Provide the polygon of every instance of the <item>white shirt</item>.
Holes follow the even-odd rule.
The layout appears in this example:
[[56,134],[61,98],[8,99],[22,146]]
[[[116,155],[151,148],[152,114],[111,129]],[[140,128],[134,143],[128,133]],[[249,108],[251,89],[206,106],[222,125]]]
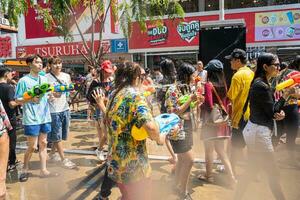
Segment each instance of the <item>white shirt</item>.
[[198,76],[202,77],[201,78],[201,82],[203,83],[206,83],[207,81],[207,71],[205,70],[200,71],[202,72],[198,72]]
[[[69,108],[69,107],[67,99],[67,93],[65,92],[63,92],[59,98],[54,98],[53,100],[49,100],[50,112],[51,113],[55,113],[62,112],[70,109]],[[63,72],[60,72],[59,76],[55,76],[64,84],[68,85],[72,82],[71,81],[70,75]],[[49,73],[47,73],[46,76],[48,80],[48,83],[52,85],[58,85],[60,84],[54,76],[53,78],[53,75]]]

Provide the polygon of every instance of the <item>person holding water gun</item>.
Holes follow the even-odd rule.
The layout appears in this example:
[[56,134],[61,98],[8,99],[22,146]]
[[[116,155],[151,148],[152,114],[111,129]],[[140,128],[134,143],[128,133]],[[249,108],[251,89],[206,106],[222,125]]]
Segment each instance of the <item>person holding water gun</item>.
[[294,88],[295,90],[294,94],[290,96],[284,105],[282,109],[285,113],[285,117],[282,121],[277,121],[277,137],[274,137],[276,145],[278,144],[282,135],[286,133],[286,148],[288,156],[287,155],[287,159],[282,162],[295,166],[300,166],[300,163],[297,161],[295,148],[296,144],[296,139],[299,129],[298,123],[299,123],[298,103],[298,99],[300,98],[299,84],[300,80],[300,74],[299,70],[300,66],[300,56],[297,56],[294,61],[289,64],[288,68],[281,70],[279,75],[272,79],[272,87],[276,89],[275,94],[274,92],[275,101],[278,101],[283,95],[285,91],[291,89],[289,88]]
[[[143,74],[141,68],[137,63],[129,62],[125,62],[116,70],[115,85],[114,90],[110,96],[109,101],[106,107],[104,107],[104,96],[99,92],[94,94],[98,106],[102,111],[106,111],[104,121],[107,128],[108,136],[108,149],[106,177],[116,183],[120,190],[122,195],[122,199],[137,199],[150,200],[151,199],[151,179],[150,181],[151,170],[146,147],[146,140],[139,141],[135,140],[131,134],[132,127],[136,126],[139,128],[143,127],[147,132],[150,138],[160,144],[164,144],[165,136],[159,135],[159,129],[152,116],[151,111],[146,103],[145,98],[141,93],[139,88],[143,80]],[[104,199],[101,192],[100,193],[100,199]],[[101,96],[98,98],[95,96]]]
[[[187,186],[190,173],[193,163],[194,159],[192,150],[193,140],[192,130],[193,132],[190,103],[195,101],[196,105],[200,103],[204,100],[203,96],[198,96],[195,94],[191,94],[191,85],[195,84],[195,80],[197,73],[195,69],[191,64],[187,63],[181,63],[179,67],[177,72],[180,83],[182,83],[177,85],[174,81],[174,84],[168,88],[165,99],[165,103],[168,113],[174,113],[180,116],[182,120],[182,123],[180,127],[180,131],[176,134],[168,136],[174,151],[177,155],[178,159],[175,170],[175,181],[174,188],[180,198],[185,199],[191,200],[192,199],[190,195],[187,190]],[[184,95],[190,93],[190,97],[188,101],[181,105],[179,103],[179,98]]]
[[[69,132],[70,120],[70,116],[69,105],[67,100],[68,96],[67,88],[63,86],[71,85],[71,79],[69,74],[62,72],[62,60],[57,56],[49,58],[50,72],[45,75],[47,79],[49,84],[53,85],[53,90],[48,101],[49,103],[52,122],[51,125],[51,131],[48,135],[48,141],[52,144],[51,148],[51,152],[49,154],[49,159],[52,161],[61,162],[61,165],[66,168],[72,169],[76,167],[76,164],[72,162],[72,161],[65,157],[63,150],[63,145],[62,141],[65,140],[66,142]],[[56,150],[58,153],[57,155]]]
[[26,62],[30,69],[30,73],[21,78],[18,83],[16,89],[15,97],[17,101],[23,104],[23,117],[22,122],[24,126],[24,134],[27,138],[27,143],[28,147],[24,155],[24,166],[19,178],[21,182],[27,181],[29,177],[29,163],[31,156],[35,149],[37,142],[39,146],[40,168],[40,177],[43,178],[54,176],[58,176],[58,173],[52,173],[48,171],[46,166],[47,156],[47,136],[51,131],[51,119],[50,110],[48,102],[47,95],[44,94],[36,96],[30,99],[24,99],[23,95],[27,90],[32,88],[37,85],[48,83],[46,76],[40,76],[39,73],[42,69],[42,60],[41,56],[37,55],[30,55],[26,58]]

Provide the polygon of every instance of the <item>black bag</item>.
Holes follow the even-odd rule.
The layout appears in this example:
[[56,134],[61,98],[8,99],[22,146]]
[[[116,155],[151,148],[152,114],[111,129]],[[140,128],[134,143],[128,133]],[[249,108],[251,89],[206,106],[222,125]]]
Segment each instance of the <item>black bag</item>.
[[249,120],[244,120],[244,115],[247,110],[248,105],[249,101],[249,94],[248,92],[248,96],[243,108],[243,111],[242,116],[240,120],[238,125],[240,130],[241,130],[242,132],[245,127],[248,121]]

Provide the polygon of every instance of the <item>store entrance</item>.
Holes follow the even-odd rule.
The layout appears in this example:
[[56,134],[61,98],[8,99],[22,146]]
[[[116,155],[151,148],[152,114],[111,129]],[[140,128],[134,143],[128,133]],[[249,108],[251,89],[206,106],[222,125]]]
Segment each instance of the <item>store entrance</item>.
[[197,63],[198,56],[198,52],[194,51],[188,52],[190,51],[185,51],[187,52],[171,52],[151,53],[141,53],[133,54],[133,61],[138,63],[142,65],[143,67],[152,69],[156,66],[158,66],[161,61],[167,58],[168,58],[174,61],[175,65],[181,61],[186,62],[193,64],[193,65]]

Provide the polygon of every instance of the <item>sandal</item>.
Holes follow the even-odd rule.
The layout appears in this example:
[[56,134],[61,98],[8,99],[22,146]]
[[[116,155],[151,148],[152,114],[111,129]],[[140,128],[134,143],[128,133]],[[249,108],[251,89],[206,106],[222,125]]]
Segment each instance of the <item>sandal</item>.
[[25,172],[23,173],[21,173],[19,179],[20,182],[26,182],[27,181],[29,177],[29,173]]
[[200,181],[204,181],[208,183],[214,183],[215,181],[213,176],[212,175],[210,176],[205,175],[201,174],[198,176],[198,178]]
[[60,176],[60,174],[56,172],[51,172],[48,174],[40,174],[40,178],[47,178],[56,177]]

